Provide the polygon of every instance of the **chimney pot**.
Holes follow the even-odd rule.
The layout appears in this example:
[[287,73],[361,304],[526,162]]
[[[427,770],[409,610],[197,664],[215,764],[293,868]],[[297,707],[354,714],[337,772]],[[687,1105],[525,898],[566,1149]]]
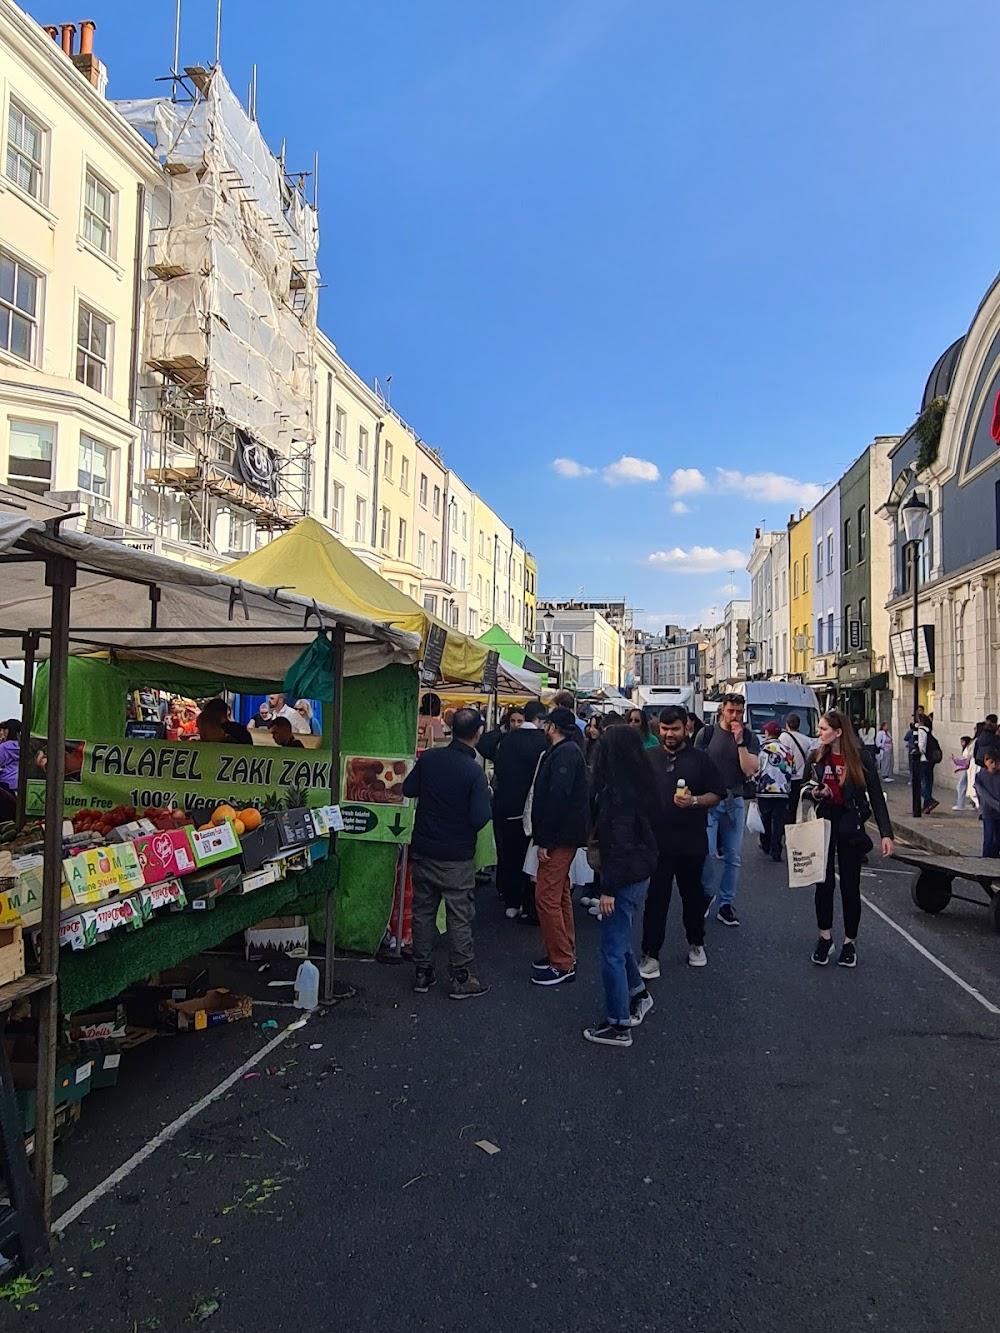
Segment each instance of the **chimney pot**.
[[72,57],[76,28],[74,24],[69,23],[61,25],[61,46],[63,51],[67,56]]
[[80,22],[80,46],[79,51],[81,55],[90,55],[93,51],[93,35],[96,28],[96,23],[92,20],[85,20]]
[[54,42],[59,42],[59,29],[57,25],[45,25],[43,30],[47,33]]

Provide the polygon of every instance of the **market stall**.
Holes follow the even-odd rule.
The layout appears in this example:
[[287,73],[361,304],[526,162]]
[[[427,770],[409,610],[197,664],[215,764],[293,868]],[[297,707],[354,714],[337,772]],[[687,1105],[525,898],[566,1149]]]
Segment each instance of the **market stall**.
[[[208,877],[197,884],[205,909],[198,919],[171,916],[178,901],[158,892],[146,873],[152,843],[172,847],[175,843],[159,825],[150,830],[137,819],[117,828],[118,843],[87,850],[67,872],[64,827],[71,777],[81,784],[97,776],[154,779],[220,781],[214,746],[204,746],[199,778],[192,777],[193,748],[143,745],[136,753],[135,772],[127,773],[129,745],[109,738],[99,756],[66,729],[72,657],[104,649],[131,661],[164,664],[227,679],[235,666],[245,680],[262,684],[282,681],[312,654],[325,663],[330,709],[328,755],[307,762],[326,765],[325,806],[288,807],[278,818],[287,841],[334,853],[340,818],[329,813],[337,805],[346,761],[343,730],[345,681],[387,668],[409,679],[418,650],[417,636],[288,592],[150,556],[115,544],[59,529],[65,518],[35,519],[26,503],[14,514],[0,513],[0,561],[5,567],[0,593],[0,656],[24,659],[28,694],[36,661],[47,661],[44,706],[45,765],[43,777],[22,781],[22,810],[40,809],[44,816],[37,879],[40,902],[37,926],[38,973],[0,986],[0,1013],[30,990],[38,1011],[35,1170],[44,1218],[49,1216],[59,1013],[65,1011],[57,993],[61,938],[69,919],[102,934],[102,920],[84,921],[79,893],[94,917],[127,916],[131,927],[96,950],[106,974],[88,973],[85,949],[66,970],[65,987],[74,1002],[115,992],[121,976],[147,970],[154,958],[184,957],[286,901],[291,890],[276,881],[208,909],[221,892],[214,880],[233,877],[241,821],[225,813],[192,832],[177,828],[177,842]],[[316,912],[325,894],[328,947],[327,985],[332,980],[335,857],[318,855],[316,864],[302,864],[294,895],[301,903],[309,874]],[[71,719],[79,723],[98,702],[85,688]],[[29,1231],[30,1199],[17,1209],[23,1253]],[[0,1102],[10,1092],[6,1053],[0,1061]],[[101,886],[112,872],[118,890],[103,894]],[[184,883],[180,865],[174,863],[171,883]],[[10,1169],[10,1145],[5,1137],[5,1158]],[[123,891],[131,875],[133,892]]]

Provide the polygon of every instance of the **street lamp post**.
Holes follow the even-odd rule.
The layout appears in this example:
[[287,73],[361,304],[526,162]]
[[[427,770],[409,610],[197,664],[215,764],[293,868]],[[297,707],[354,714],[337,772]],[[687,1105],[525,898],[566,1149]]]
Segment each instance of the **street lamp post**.
[[930,520],[930,510],[925,500],[915,492],[901,510],[906,541],[911,551],[911,561],[913,600],[913,741],[911,749],[911,780],[912,814],[916,819],[922,816],[920,754],[916,731],[916,722],[919,705],[918,655],[920,550],[926,535]]
[[544,652],[546,661],[552,671],[556,672],[552,662],[552,636],[555,619],[551,610],[545,609],[539,619],[544,637]]

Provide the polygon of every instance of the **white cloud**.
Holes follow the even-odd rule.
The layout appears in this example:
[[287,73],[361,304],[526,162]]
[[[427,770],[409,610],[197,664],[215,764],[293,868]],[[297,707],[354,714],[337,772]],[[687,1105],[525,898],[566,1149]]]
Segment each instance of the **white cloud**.
[[596,470],[583,465],[569,458],[555,458],[551,465],[552,470],[558,475],[565,478],[578,478],[592,475]]
[[818,483],[800,481],[790,477],[772,472],[763,472],[746,474],[739,471],[717,467],[716,472],[720,489],[727,492],[737,492],[749,499],[767,502],[782,503],[811,508],[825,495],[826,488]]
[[737,549],[719,550],[713,547],[693,546],[689,551],[677,546],[668,551],[657,551],[647,557],[646,564],[652,567],[684,574],[705,574],[731,569],[742,570],[746,562],[746,555]]
[[690,512],[689,506],[682,501],[678,500],[672,503],[670,507],[671,514],[679,515],[683,515]]
[[609,485],[655,482],[660,479],[659,468],[650,461],[626,455],[604,468],[602,474],[604,482]]
[[670,476],[670,492],[677,496],[705,492],[708,486],[707,480],[701,471],[696,468],[684,468],[675,470]]

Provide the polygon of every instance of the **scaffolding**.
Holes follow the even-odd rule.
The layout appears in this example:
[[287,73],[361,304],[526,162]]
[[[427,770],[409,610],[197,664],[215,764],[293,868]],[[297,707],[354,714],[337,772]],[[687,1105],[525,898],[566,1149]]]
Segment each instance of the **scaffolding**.
[[305,174],[290,177],[216,66],[185,68],[186,101],[163,98],[117,103],[124,118],[151,139],[165,174],[153,197],[143,302],[142,399],[143,438],[139,464],[130,480],[144,519],[139,525],[164,533],[168,513],[180,516],[183,539],[210,549],[216,546],[214,526],[218,502],[250,517],[258,533],[291,527],[308,509],[313,446],[319,232],[316,206],[305,197]]

